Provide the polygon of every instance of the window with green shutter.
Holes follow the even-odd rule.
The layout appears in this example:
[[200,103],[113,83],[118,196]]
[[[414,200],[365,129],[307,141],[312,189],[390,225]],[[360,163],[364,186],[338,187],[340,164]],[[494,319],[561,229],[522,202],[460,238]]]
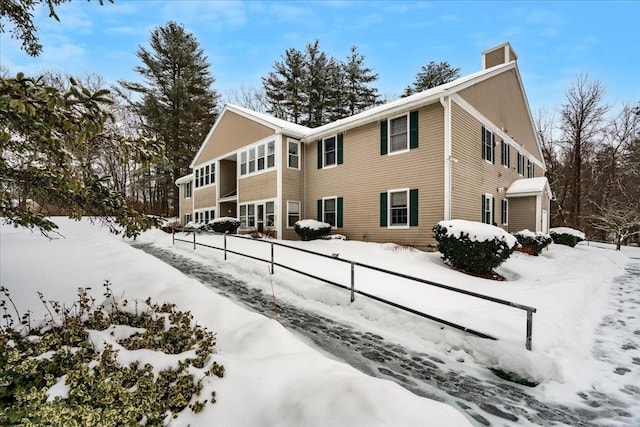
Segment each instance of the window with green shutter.
[[385,120],[380,122],[380,154],[382,155],[386,155],[388,151],[387,142],[387,120]]
[[410,210],[409,214],[410,222],[409,226],[418,226],[418,189],[410,189]]
[[418,111],[414,111],[410,113],[410,149],[418,148]]
[[494,216],[495,206],[495,200],[492,195],[488,194],[484,194],[481,196],[482,202],[482,223],[493,225],[495,222]]
[[406,228],[418,226],[418,189],[401,189],[397,190],[392,190],[380,194],[380,227]]
[[382,227],[386,227],[388,226],[387,219],[387,200],[388,196],[387,192],[384,192],[380,193],[380,226]]
[[337,213],[336,226],[339,228],[343,227],[343,207],[344,203],[343,201],[343,197],[338,197],[337,200]]
[[337,164],[343,164],[343,155],[344,147],[343,149],[344,141],[343,143],[344,138],[342,133],[341,133],[337,135]]

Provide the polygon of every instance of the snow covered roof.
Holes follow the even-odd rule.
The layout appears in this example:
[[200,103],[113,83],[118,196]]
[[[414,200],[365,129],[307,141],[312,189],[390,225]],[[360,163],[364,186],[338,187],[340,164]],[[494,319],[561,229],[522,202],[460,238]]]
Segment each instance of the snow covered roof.
[[179,178],[175,181],[175,185],[179,186],[181,184],[186,183],[192,181],[193,177],[193,173],[186,175]]
[[507,196],[516,197],[520,197],[540,194],[545,191],[546,191],[549,197],[552,198],[552,193],[548,181],[546,177],[538,177],[534,178],[528,178],[520,179],[512,183],[506,193]]
[[253,119],[279,131],[283,131],[298,137],[302,137],[313,129],[297,124],[293,123],[262,113],[257,112],[234,104],[226,104],[222,112],[229,110],[246,117]]
[[395,113],[397,111],[410,109],[438,101],[442,96],[446,96],[459,91],[488,78],[512,69],[516,68],[516,62],[509,62],[465,76],[444,84],[379,106],[362,112],[352,116],[335,121],[313,129],[302,139],[308,142],[338,131],[357,126],[367,122],[385,117]]

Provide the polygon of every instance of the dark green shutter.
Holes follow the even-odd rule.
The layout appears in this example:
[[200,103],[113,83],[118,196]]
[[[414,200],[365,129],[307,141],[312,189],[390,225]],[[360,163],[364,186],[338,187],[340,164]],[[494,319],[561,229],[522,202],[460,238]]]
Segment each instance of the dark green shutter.
[[343,134],[341,133],[337,135],[337,164],[343,164]]
[[388,223],[387,222],[387,194],[387,192],[380,193],[380,226],[383,227],[387,227]]
[[410,201],[409,218],[410,226],[418,226],[418,189],[410,189]]
[[409,117],[410,123],[410,149],[418,148],[418,111],[411,112]]
[[483,125],[481,128],[481,143],[482,155],[482,159],[486,159],[486,154],[485,147],[486,137],[485,128]]
[[482,217],[481,222],[484,223],[485,223],[485,214],[486,198],[484,194],[483,193],[481,203],[482,201],[482,207],[481,211],[482,213]]
[[322,216],[323,208],[323,202],[320,198],[318,201],[317,199],[317,219],[318,221],[323,222],[323,214]]
[[495,216],[495,198],[492,198],[492,219],[491,217],[492,224],[490,225],[496,225]]
[[338,197],[337,200],[337,215],[336,226],[339,227],[343,227],[343,197]]
[[317,141],[317,167],[318,169],[322,169],[323,165],[323,152],[322,154],[323,148],[322,150],[323,146],[322,140],[318,140],[320,141]]
[[535,176],[535,165],[533,162],[531,165],[531,178],[534,178]]
[[382,155],[386,155],[387,153],[387,121],[385,120],[381,122],[380,123],[380,154]]

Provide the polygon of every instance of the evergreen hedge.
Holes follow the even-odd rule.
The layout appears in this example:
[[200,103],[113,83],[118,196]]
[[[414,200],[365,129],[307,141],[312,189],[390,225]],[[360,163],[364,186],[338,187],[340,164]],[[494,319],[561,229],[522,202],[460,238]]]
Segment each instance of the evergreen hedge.
[[519,244],[523,247],[524,251],[532,255],[537,256],[541,253],[543,249],[547,247],[552,241],[551,237],[547,234],[539,232],[532,232],[526,229],[517,232],[512,234],[517,238]]
[[[472,231],[462,231],[457,235],[452,234],[447,223],[450,221],[442,221],[433,228],[434,236],[438,243],[438,251],[442,254],[442,258],[454,268],[471,273],[478,274],[488,273],[501,264],[511,255],[516,246],[515,239],[511,242],[497,234],[493,239],[482,240],[476,239],[475,236],[471,237]],[[466,221],[471,224],[478,224],[472,222]],[[483,224],[489,227],[498,228]]]
[[300,220],[294,224],[294,229],[297,234],[301,240],[305,241],[309,241],[314,240],[327,236],[331,233],[331,225],[327,223],[317,221],[315,220],[307,219],[305,220]]
[[583,233],[577,230],[571,228],[565,227],[558,228],[553,228],[549,230],[550,236],[554,243],[568,246],[575,247],[579,242],[584,240],[585,237]]

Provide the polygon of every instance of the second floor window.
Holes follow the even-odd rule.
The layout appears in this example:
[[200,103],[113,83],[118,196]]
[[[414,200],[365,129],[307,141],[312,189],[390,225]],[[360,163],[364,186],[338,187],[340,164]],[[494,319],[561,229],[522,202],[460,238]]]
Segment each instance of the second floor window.
[[482,129],[482,158],[491,163],[495,164],[495,145],[496,147],[495,139],[495,135],[490,131],[483,126]]
[[327,138],[323,140],[323,167],[331,166],[336,164],[336,138],[334,135],[333,137]]
[[408,149],[408,116],[404,115],[390,120],[390,129],[389,133],[390,143],[390,152],[403,151]]
[[529,178],[533,178],[534,176],[534,163],[529,160],[527,160],[527,177]]
[[192,197],[192,183],[190,182],[188,182],[184,184],[184,198],[188,198]]
[[[194,182],[196,188],[202,187],[208,185],[215,184],[215,162],[195,169],[195,178]],[[185,195],[185,197],[191,197],[186,195]],[[185,189],[185,194],[187,193]]]
[[517,156],[517,173],[522,176],[523,174],[524,176],[524,156],[520,153],[518,153]]
[[501,164],[509,169],[510,165],[510,146],[503,140],[502,139],[501,146]]
[[300,146],[298,142],[292,141],[288,141],[288,167],[294,169],[299,169],[299,152]]
[[270,168],[275,167],[275,141],[270,141],[252,147],[242,151],[239,155],[240,159],[240,175],[246,175],[265,170]]

